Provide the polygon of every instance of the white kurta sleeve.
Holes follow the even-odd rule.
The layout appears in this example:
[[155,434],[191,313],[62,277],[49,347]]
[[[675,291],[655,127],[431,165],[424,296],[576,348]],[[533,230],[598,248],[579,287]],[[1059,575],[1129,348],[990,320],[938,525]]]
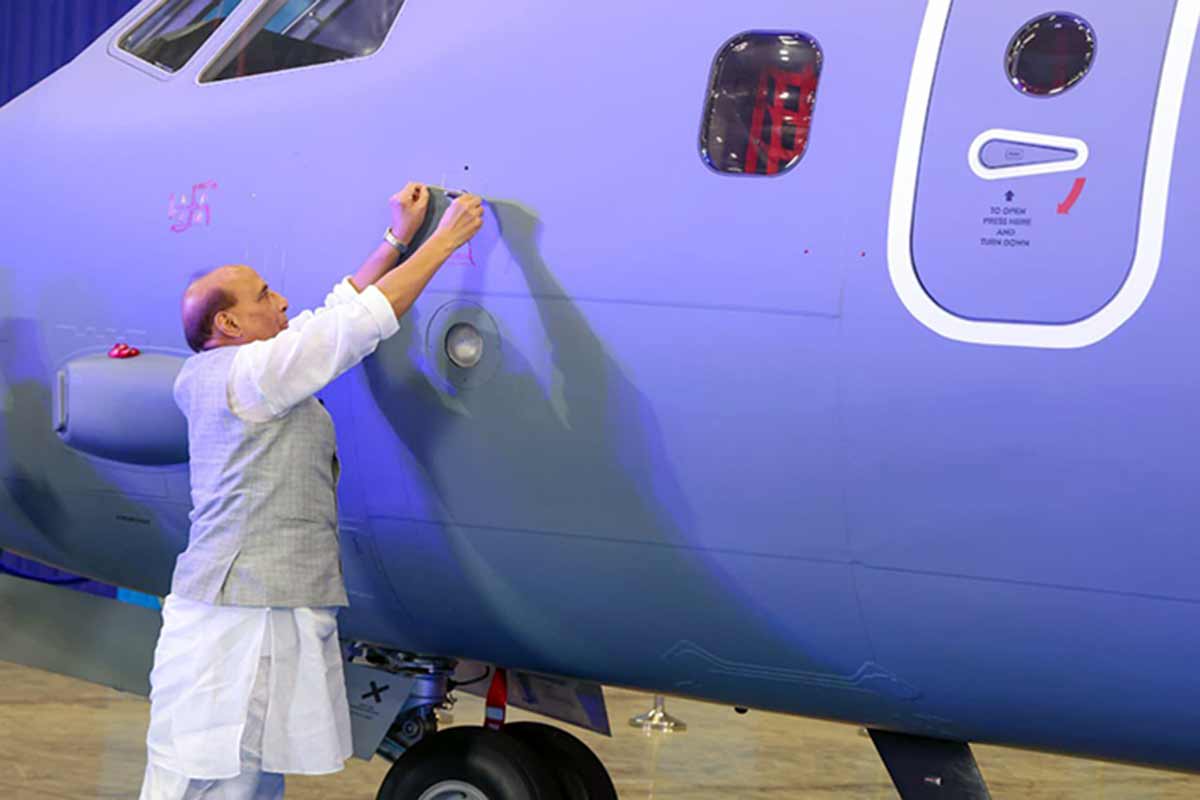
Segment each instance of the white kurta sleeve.
[[399,324],[390,303],[377,287],[371,285],[359,294],[346,278],[327,296],[323,306],[315,311],[305,311],[289,321],[289,327],[272,338],[241,346],[234,359],[228,381],[229,403],[234,413],[250,422],[264,422],[283,415],[298,403],[313,395],[375,350],[380,342],[396,333]]

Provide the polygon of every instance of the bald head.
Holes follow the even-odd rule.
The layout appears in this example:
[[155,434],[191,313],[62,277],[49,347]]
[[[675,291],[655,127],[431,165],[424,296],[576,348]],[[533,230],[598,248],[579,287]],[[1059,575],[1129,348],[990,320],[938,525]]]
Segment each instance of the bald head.
[[242,344],[261,339],[269,339],[287,326],[285,299],[271,290],[254,269],[242,265],[226,265],[194,279],[185,292],[182,303],[182,320],[187,343],[196,352],[222,346]]

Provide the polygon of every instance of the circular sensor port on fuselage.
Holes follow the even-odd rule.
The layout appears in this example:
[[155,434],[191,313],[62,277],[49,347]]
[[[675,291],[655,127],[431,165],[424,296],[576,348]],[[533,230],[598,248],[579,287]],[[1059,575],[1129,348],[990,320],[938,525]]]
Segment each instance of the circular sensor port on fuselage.
[[484,340],[479,331],[471,323],[457,323],[451,327],[446,336],[445,345],[447,357],[458,367],[462,369],[470,369],[479,364],[484,354]]

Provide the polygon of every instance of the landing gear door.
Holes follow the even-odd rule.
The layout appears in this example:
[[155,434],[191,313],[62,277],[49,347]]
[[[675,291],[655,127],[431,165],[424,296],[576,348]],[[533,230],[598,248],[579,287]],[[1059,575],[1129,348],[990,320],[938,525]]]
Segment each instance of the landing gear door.
[[393,724],[409,699],[410,691],[416,683],[415,678],[356,663],[346,663],[345,676],[351,723],[352,738],[355,757],[369,761],[377,752]]

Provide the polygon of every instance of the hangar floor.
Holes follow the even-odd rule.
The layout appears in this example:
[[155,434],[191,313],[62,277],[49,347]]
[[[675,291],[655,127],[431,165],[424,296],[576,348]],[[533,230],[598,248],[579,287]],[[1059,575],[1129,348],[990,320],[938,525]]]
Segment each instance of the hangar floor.
[[[615,735],[611,738],[582,734],[610,769],[622,800],[737,798],[764,800],[779,798],[860,798],[893,800],[896,796],[869,740],[852,727],[756,712],[741,717],[729,708],[669,698],[667,710],[689,724],[686,733],[648,734],[627,726],[626,720],[648,709],[652,698],[638,692],[608,690],[609,708]],[[135,799],[144,766],[143,743],[149,708],[143,699],[67,678],[0,662],[0,797],[21,800]],[[1200,796],[1200,777],[991,747],[974,748],[996,799],[1180,800]],[[369,763],[354,761],[339,776],[288,778],[288,800],[372,800],[389,764],[377,758]],[[482,721],[482,703],[463,694],[454,712],[459,723]]]

